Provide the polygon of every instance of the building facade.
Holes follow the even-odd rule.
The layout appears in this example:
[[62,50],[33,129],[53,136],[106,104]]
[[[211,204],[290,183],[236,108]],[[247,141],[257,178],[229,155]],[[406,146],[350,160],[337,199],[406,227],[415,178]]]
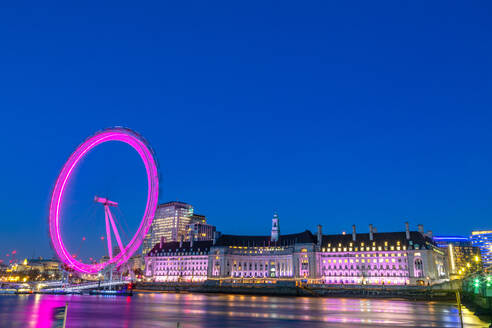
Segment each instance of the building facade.
[[26,259],[22,262],[18,264],[13,265],[14,271],[21,271],[38,270],[41,272],[58,272],[60,269],[60,262],[55,259],[45,259],[41,258]]
[[187,234],[187,227],[189,224],[193,215],[193,207],[189,204],[181,202],[169,202],[167,203],[161,204],[157,207],[153,221],[148,233],[143,242],[143,253],[146,254],[158,243],[164,238],[165,242],[178,242],[180,238],[184,238]]
[[480,248],[483,265],[484,270],[488,272],[492,272],[492,230],[485,230],[480,231],[473,231],[470,238],[472,245]]
[[[356,233],[354,225],[352,234],[324,235],[319,225],[316,235],[307,230],[301,233],[280,235],[279,217],[275,213],[272,223],[272,230],[269,236],[216,235],[213,241],[203,244],[198,252],[196,241],[194,248],[185,242],[179,248],[177,243],[162,243],[146,256],[146,275],[156,280],[176,281],[176,276],[196,281],[205,279],[238,282],[258,282],[286,280],[325,284],[415,285],[432,284],[448,279],[448,269],[445,252],[435,244],[429,234],[423,233],[423,228],[418,231],[410,231],[407,223],[404,232],[376,233],[370,224],[370,233]],[[189,268],[200,271],[199,279]]]
[[480,248],[472,245],[471,241],[467,237],[459,236],[435,236],[433,239],[437,246],[444,250],[447,258],[450,278],[454,279],[458,279],[467,274],[482,271],[483,267],[481,257]]
[[429,284],[443,280],[448,277],[445,256],[444,252],[435,245],[426,233],[415,231],[410,231],[406,223],[406,230],[402,232],[389,232],[375,233],[371,224],[368,233],[357,234],[354,225],[352,235],[345,234],[339,235],[323,235],[317,256],[317,277],[323,284],[356,284],[385,285]]
[[178,242],[182,240],[189,241],[193,233],[195,240],[212,240],[215,227],[211,225],[207,224],[205,216],[194,213],[194,209],[192,205],[181,202],[174,201],[159,205],[157,209],[150,229],[143,242],[143,255],[147,254],[152,248],[164,238],[164,242]]
[[306,277],[315,270],[314,261],[314,247],[315,237],[307,230],[301,233],[278,236],[277,241],[272,241],[272,236],[250,236],[224,235],[220,236],[210,250],[209,265],[208,273],[210,278],[225,279],[292,279]]
[[212,245],[212,241],[191,241],[189,242],[181,242],[159,243],[153,248],[145,258],[145,269],[144,274],[153,281],[160,282],[200,282],[206,280],[208,267],[210,246]]
[[190,241],[192,237],[193,239],[197,241],[209,241],[213,240],[214,233],[216,232],[216,228],[215,226],[204,223],[194,222],[196,223],[191,223],[187,228],[188,232],[188,236],[185,240]]

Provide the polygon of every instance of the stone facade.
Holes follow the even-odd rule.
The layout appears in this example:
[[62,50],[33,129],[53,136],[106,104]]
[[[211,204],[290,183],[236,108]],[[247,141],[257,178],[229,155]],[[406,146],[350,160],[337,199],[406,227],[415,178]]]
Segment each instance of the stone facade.
[[408,240],[405,232],[381,233],[349,235],[333,235],[323,236],[322,244],[317,253],[318,277],[324,284],[383,284],[395,285],[418,284],[425,284],[447,279],[447,266],[444,252],[433,244],[430,238],[418,232],[411,231]]
[[[157,244],[146,258],[146,275],[157,281],[202,281],[208,279],[242,282],[255,281],[260,282],[282,280],[291,280],[323,284],[339,284],[400,285],[432,284],[448,279],[448,271],[445,253],[424,232],[408,231],[408,224],[405,232],[379,233],[374,232],[371,225],[369,233],[356,234],[354,226],[352,235],[323,235],[319,225],[316,236],[307,230],[297,234],[261,236],[222,235],[210,242],[180,243]],[[275,223],[271,229],[278,227],[278,216]]]
[[224,235],[218,238],[216,244],[211,247],[209,261],[209,278],[270,278],[291,279],[309,275],[314,269],[313,254],[313,235],[308,231],[298,234],[280,236],[277,242],[272,242],[269,236],[246,236]]
[[158,243],[148,254],[145,258],[145,276],[155,281],[162,282],[178,282],[182,281],[191,282],[198,282],[207,280],[207,273],[211,241],[198,241],[196,242],[184,242]]

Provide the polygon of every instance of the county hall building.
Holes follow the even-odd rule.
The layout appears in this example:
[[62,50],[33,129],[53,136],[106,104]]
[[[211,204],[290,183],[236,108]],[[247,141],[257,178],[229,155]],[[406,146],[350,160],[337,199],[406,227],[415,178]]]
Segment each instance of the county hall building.
[[271,234],[266,236],[217,235],[210,241],[194,241],[192,236],[190,242],[157,243],[146,257],[146,276],[152,281],[193,281],[216,280],[236,282],[258,282],[288,280],[330,285],[337,284],[401,285],[432,284],[448,278],[445,253],[433,243],[431,233],[424,233],[423,227],[419,225],[419,231],[410,231],[407,223],[404,232],[377,233],[371,224],[368,233],[357,233],[354,225],[351,234],[323,235],[320,225],[316,234],[306,231],[294,234],[281,235],[278,215],[274,214]]

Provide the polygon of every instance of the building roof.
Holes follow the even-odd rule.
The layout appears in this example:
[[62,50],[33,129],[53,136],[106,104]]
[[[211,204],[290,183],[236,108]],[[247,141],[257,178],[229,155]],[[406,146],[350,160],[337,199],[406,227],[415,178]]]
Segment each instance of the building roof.
[[38,258],[36,259],[27,259],[28,263],[32,264],[39,263],[58,263],[60,262],[56,259],[46,259]]
[[[420,232],[414,231],[410,231],[410,240],[406,239],[406,232],[405,231],[401,232],[381,232],[373,233],[373,240],[371,241],[369,233],[360,233],[356,234],[356,243],[364,242],[369,245],[370,242],[376,242],[376,243],[387,242],[390,244],[394,244],[395,242],[400,241],[404,245],[408,245],[411,240],[415,244],[421,245],[425,245],[428,243],[434,244],[433,240],[430,237],[422,235]],[[352,242],[352,234],[338,234],[336,235],[323,235],[322,240],[322,247],[326,247],[329,243],[333,246],[339,243],[344,244]]]
[[298,243],[316,243],[316,238],[308,229],[303,232],[294,234],[280,235],[277,242],[271,242],[271,236],[255,236],[233,235],[221,235],[216,242],[216,246],[240,246],[259,247],[275,245],[292,245]]
[[176,201],[169,201],[171,202],[162,203],[158,205],[159,209],[161,207],[178,206],[179,207],[192,208],[192,205],[189,204],[184,202]]
[[211,241],[193,241],[193,247],[190,247],[190,242],[183,242],[180,248],[180,242],[174,242],[162,243],[157,243],[148,254],[150,256],[159,252],[199,252],[197,251],[204,252],[208,252],[213,242]]
[[[284,246],[297,244],[316,243],[318,238],[307,229],[304,232],[279,236],[278,242],[271,242],[271,236],[256,236],[230,235],[224,234],[219,237],[214,245],[212,241],[195,241],[191,250],[190,247],[190,242],[183,242],[181,248],[179,242],[170,242],[161,244],[157,243],[149,253],[151,255],[160,252],[174,252],[209,251],[211,246],[241,246],[253,247],[276,246]],[[373,240],[369,240],[369,233],[360,233],[356,234],[356,244],[363,242],[369,246],[372,241],[379,244],[386,242],[390,244],[394,244],[398,241],[403,245],[409,245],[410,241],[414,244],[422,246],[429,244],[435,244],[431,238],[423,235],[419,232],[415,231],[410,231],[410,240],[406,240],[406,233],[404,232],[379,232],[373,234]],[[329,243],[334,247],[340,243],[346,245],[353,241],[352,234],[338,234],[334,235],[323,235],[321,247],[327,247]]]
[[464,236],[433,236],[434,241],[435,240],[444,241],[465,241],[469,240],[469,238]]

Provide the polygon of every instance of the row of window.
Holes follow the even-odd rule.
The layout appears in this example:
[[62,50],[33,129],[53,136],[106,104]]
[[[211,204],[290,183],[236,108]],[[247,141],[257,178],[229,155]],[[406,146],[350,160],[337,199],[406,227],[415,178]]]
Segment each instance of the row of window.
[[157,262],[155,263],[163,265],[176,264],[190,264],[190,263],[194,265],[203,265],[209,262],[207,261],[200,261],[188,260],[166,259],[162,260],[155,261]]
[[158,271],[157,270],[156,275],[161,276],[163,275],[168,276],[183,276],[192,275],[201,276],[205,276],[207,275],[207,271],[191,271],[187,272],[179,271]]
[[[262,263],[250,263],[244,262],[242,263],[234,263],[233,266],[233,270],[239,270],[239,271],[243,270],[243,271],[247,270],[251,271],[252,270],[258,270],[263,271],[263,266],[267,271],[269,266],[266,262],[264,267]],[[277,268],[282,271],[289,269],[291,269],[291,265],[282,262],[278,263],[272,262],[270,266],[270,267],[274,267]],[[227,262],[227,266],[229,267],[231,263]]]
[[401,266],[397,264],[393,265],[384,265],[386,264],[378,265],[366,265],[354,265],[335,265],[331,264],[333,265],[324,265],[323,268],[325,270],[330,269],[334,270],[335,269],[339,270],[340,269],[353,270],[358,269],[356,270],[373,269],[386,269],[393,270],[406,269],[406,265],[401,265]]
[[364,253],[358,254],[360,253],[352,254],[322,254],[322,258],[345,257],[370,257],[374,258],[379,257],[405,257],[408,255],[405,253],[398,253],[394,252],[388,253],[381,253],[375,252],[377,253],[370,253],[366,254]]
[[161,266],[157,265],[156,267],[155,265],[156,270],[205,270],[208,268],[205,266],[199,266],[195,267],[189,266],[178,266],[174,265],[166,266]]
[[363,274],[359,272],[342,272],[344,271],[336,272],[326,271],[322,274],[325,276],[338,276],[359,277],[366,277],[364,276],[371,277],[404,277],[409,276],[408,272],[385,272],[387,271],[382,272],[372,271],[374,272],[369,271],[369,272]]
[[[361,280],[357,280],[351,279],[353,280],[345,279],[329,279],[324,281],[324,283],[329,284],[361,284]],[[407,283],[406,281],[403,281],[399,279],[393,281],[389,280],[390,281],[378,280],[371,281],[368,283],[385,284],[389,284],[394,285],[392,284],[399,285],[403,285]]]
[[359,259],[353,260],[344,260],[342,263],[342,260],[338,260],[338,263],[336,260],[330,261],[332,260],[323,260],[323,263],[327,263],[325,262],[331,263],[335,263],[333,264],[339,263],[337,264],[346,263],[366,263],[366,260],[368,264],[372,262],[373,263],[391,263],[397,263],[395,262],[401,263],[402,261],[402,259],[390,259],[386,259],[380,258],[379,260],[377,259],[366,259],[368,260],[363,259],[359,261]]
[[[247,273],[243,273],[233,272],[232,277],[239,278],[239,277],[244,278],[260,278],[267,277],[271,278],[280,277],[290,277],[293,275],[289,274],[281,274],[277,276],[275,273],[261,272]],[[228,271],[227,276],[230,276],[230,274]]]
[[156,257],[162,257],[179,256],[183,256],[202,255],[208,255],[208,251],[201,251],[198,249],[197,251],[185,252],[179,252],[178,249],[174,251],[171,251],[170,249],[166,252],[167,251],[163,251],[156,253],[152,253],[151,256]]

